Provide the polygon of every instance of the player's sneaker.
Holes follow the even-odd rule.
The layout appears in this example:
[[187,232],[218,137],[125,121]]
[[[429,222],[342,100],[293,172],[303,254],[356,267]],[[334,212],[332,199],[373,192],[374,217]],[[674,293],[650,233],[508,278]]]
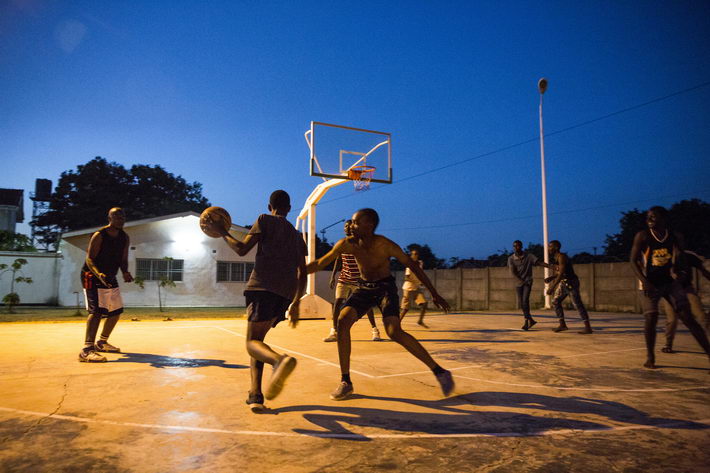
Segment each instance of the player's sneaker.
[[279,395],[283,388],[287,377],[292,373],[296,366],[297,360],[291,356],[285,355],[274,366],[271,378],[264,394],[266,399],[270,400]]
[[253,412],[260,412],[265,409],[264,402],[264,396],[262,393],[254,394],[250,392],[247,399],[246,403]]
[[78,356],[78,360],[81,362],[97,363],[98,362],[106,362],[107,360],[105,357],[97,353],[93,350],[87,351],[81,350]]
[[372,330],[372,341],[380,341],[383,339],[380,337],[380,333],[377,327],[373,327]]
[[442,392],[444,396],[449,396],[454,389],[455,385],[451,372],[445,369],[442,373],[435,375],[440,385]]
[[98,352],[117,353],[121,353],[120,348],[114,346],[108,343],[109,342],[98,341],[95,345],[95,350]]
[[428,325],[425,324],[421,318],[420,320],[418,320],[417,324],[427,329],[429,328]]
[[336,342],[337,340],[337,332],[336,330],[331,328],[330,334],[325,338],[322,340],[325,342]]
[[353,394],[354,390],[352,383],[348,383],[343,380],[339,385],[337,389],[332,393],[331,392],[330,398],[337,401],[344,400],[348,398]]

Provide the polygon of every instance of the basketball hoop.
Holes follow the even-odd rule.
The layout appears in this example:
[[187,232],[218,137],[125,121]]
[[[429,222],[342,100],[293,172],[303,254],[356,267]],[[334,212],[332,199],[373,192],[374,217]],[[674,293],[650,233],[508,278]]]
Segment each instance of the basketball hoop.
[[368,190],[370,186],[370,183],[376,169],[376,167],[367,165],[358,165],[351,167],[348,171],[348,178],[352,180],[356,191]]

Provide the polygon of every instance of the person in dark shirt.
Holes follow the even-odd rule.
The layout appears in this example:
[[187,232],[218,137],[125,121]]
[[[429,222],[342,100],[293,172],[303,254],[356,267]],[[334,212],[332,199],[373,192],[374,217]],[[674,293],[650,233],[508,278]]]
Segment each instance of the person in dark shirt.
[[[122,208],[114,207],[108,213],[109,224],[93,234],[90,241],[85,262],[81,272],[81,280],[85,295],[86,308],[89,313],[87,320],[84,348],[80,352],[78,358],[80,362],[106,362],[106,358],[96,352],[108,352],[119,353],[120,349],[108,343],[108,339],[116,325],[124,308],[116,275],[120,268],[125,283],[134,280],[128,269],[128,251],[130,239],[123,229],[125,222],[125,214]],[[99,342],[95,342],[96,335],[102,318],[106,318]]]
[[[274,399],[281,391],[287,378],[296,367],[296,358],[276,352],[263,341],[269,330],[283,320],[288,309],[291,325],[295,328],[299,319],[299,305],[306,286],[305,258],[307,250],[303,237],[286,218],[291,208],[289,194],[282,190],[275,190],[270,197],[268,207],[270,214],[263,214],[258,217],[243,242],[234,238],[224,228],[208,219],[206,223],[212,231],[220,234],[231,249],[241,256],[248,254],[254,246],[258,245],[254,268],[251,274],[244,293],[246,299],[248,324],[247,328],[246,347],[251,359],[251,389],[246,402],[254,413],[264,409],[264,399]],[[274,370],[264,392],[261,387],[264,363],[272,365]]]
[[523,251],[523,243],[519,240],[513,241],[513,253],[509,257],[507,262],[510,273],[516,279],[516,293],[517,299],[525,320],[522,329],[527,331],[537,323],[533,318],[530,312],[530,305],[529,300],[533,283],[533,266],[552,267],[541,261],[532,253]]
[[561,243],[555,239],[549,242],[548,247],[552,264],[556,265],[556,275],[549,278],[544,282],[549,283],[547,294],[553,296],[552,301],[552,305],[558,317],[559,325],[553,331],[557,332],[566,331],[568,328],[564,319],[564,311],[562,304],[565,298],[569,295],[580,316],[584,323],[584,329],[578,332],[581,334],[592,334],[589,316],[582,301],[579,289],[580,285],[579,280],[567,255],[561,252]]
[[689,274],[683,253],[684,246],[682,237],[668,227],[668,212],[664,207],[654,206],[649,209],[646,215],[647,229],[639,231],[635,236],[630,256],[633,271],[641,282],[641,299],[645,320],[644,330],[647,350],[647,359],[643,366],[650,369],[655,369],[655,343],[659,301],[663,298],[671,304],[675,312],[710,358],[710,344],[706,335],[702,328],[692,316],[688,299],[683,286],[686,278]]

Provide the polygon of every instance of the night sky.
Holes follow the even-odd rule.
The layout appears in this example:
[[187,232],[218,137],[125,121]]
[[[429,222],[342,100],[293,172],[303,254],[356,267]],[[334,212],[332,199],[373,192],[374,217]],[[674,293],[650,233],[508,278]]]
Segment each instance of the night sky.
[[[79,1],[5,0],[0,2],[0,187],[26,189],[25,215],[31,215],[29,196],[36,178],[58,179],[60,174],[99,155],[124,165],[157,164],[190,181],[202,182],[207,199],[228,209],[237,224],[251,224],[265,209],[270,192],[280,187],[291,193],[295,215],[319,179],[309,176],[308,151],[302,134],[313,120],[392,132],[394,183],[356,194],[349,183],[331,190],[318,209],[318,229],[349,216],[360,207],[374,207],[381,215],[380,231],[403,246],[413,243],[429,244],[438,257],[482,257],[510,246],[512,241],[542,242],[537,80],[546,76],[550,84],[544,104],[550,235],[572,253],[601,249],[606,234],[616,232],[621,211],[694,198],[710,199],[710,1],[478,2]],[[331,242],[343,235],[338,224],[325,234]],[[29,234],[28,218],[18,231]]]

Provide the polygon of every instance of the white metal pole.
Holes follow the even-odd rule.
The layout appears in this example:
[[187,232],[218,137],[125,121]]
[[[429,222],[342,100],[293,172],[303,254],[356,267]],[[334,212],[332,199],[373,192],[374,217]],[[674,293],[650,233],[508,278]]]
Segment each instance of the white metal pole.
[[[543,78],[538,81],[538,89],[540,93],[539,114],[540,136],[541,172],[542,194],[543,235],[544,244],[543,242],[544,259],[545,263],[549,264],[549,255],[548,246],[549,242],[548,229],[547,201],[546,192],[546,173],[545,164],[544,141],[543,112],[543,96],[547,88],[548,82]],[[547,292],[547,284],[545,284],[543,289],[544,293],[545,307],[547,309],[551,308],[551,299]],[[550,269],[544,268],[544,278],[548,278],[550,274]]]
[[[307,220],[308,224],[308,229],[307,233],[308,243],[307,247],[309,251],[307,258],[308,263],[315,261],[316,257],[316,204],[312,203],[308,210],[308,216]],[[307,275],[307,280],[306,295],[315,295],[315,272]]]

